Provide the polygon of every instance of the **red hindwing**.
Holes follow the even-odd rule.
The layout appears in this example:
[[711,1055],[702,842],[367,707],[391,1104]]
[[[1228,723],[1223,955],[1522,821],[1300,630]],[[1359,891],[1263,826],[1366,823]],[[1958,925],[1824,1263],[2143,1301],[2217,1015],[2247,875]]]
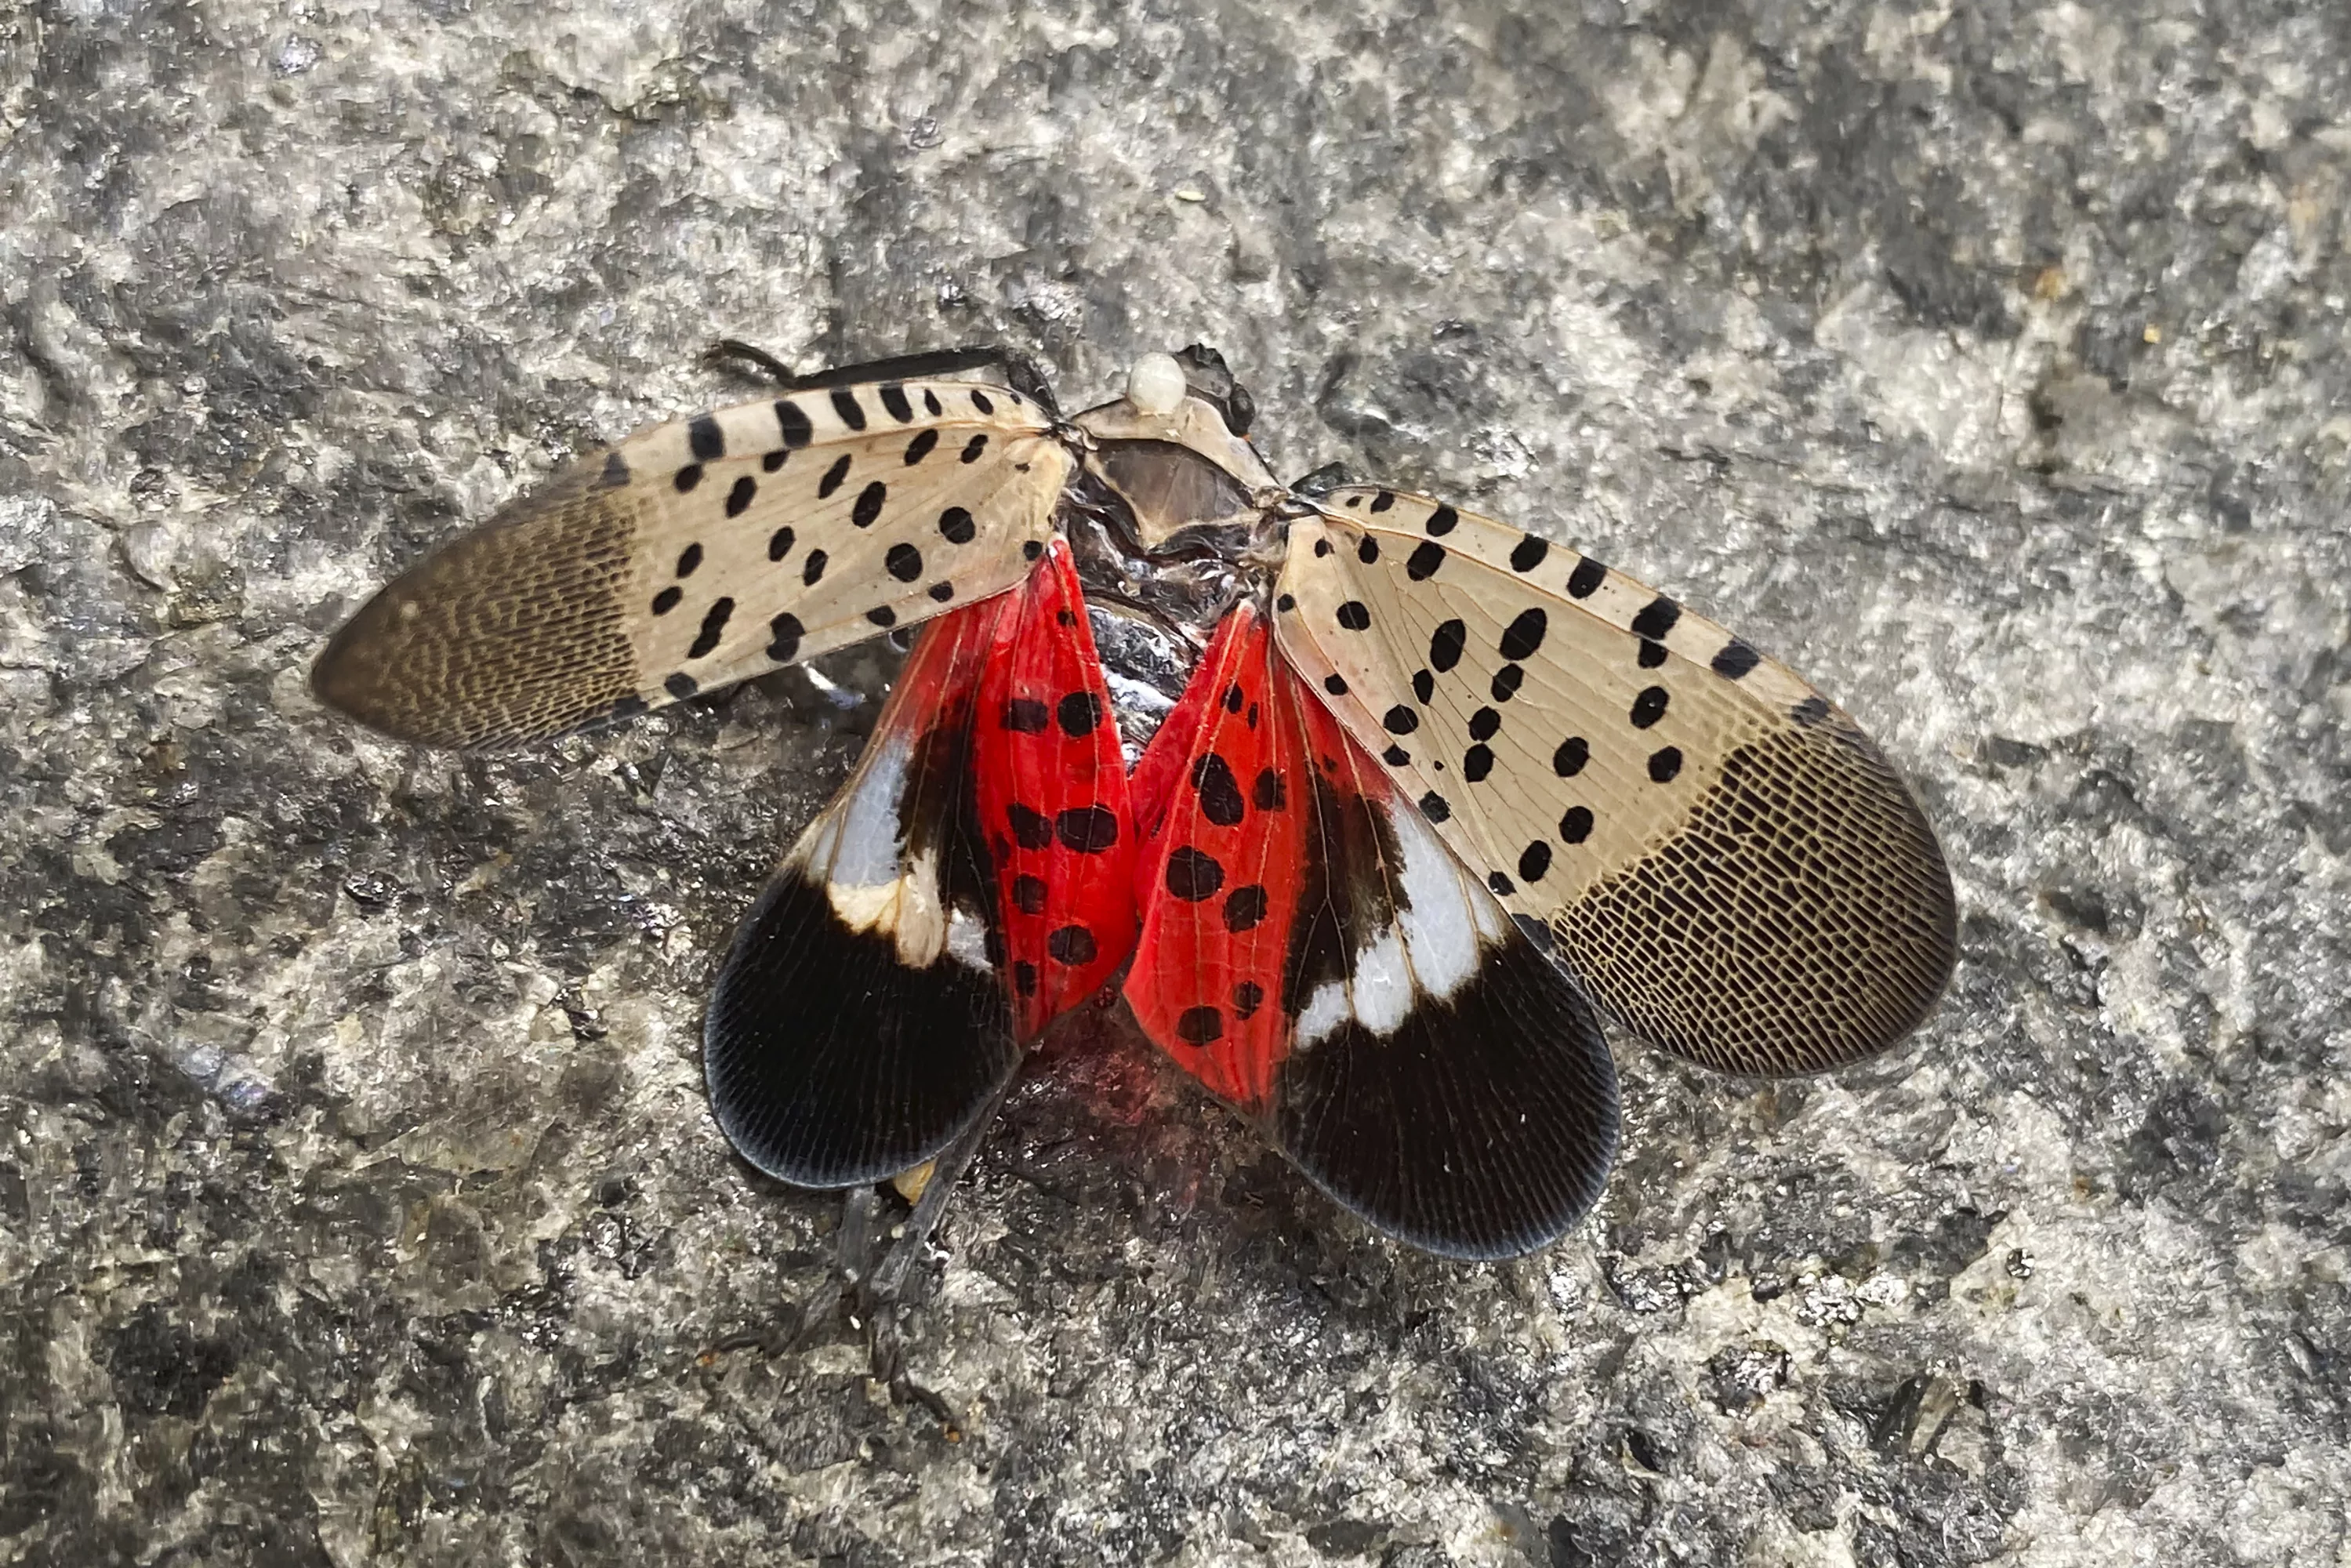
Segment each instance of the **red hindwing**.
[[1119,734],[1068,546],[1058,539],[1022,589],[1004,597],[978,690],[974,753],[977,801],[998,885],[1000,925],[1019,1036],[1027,1040],[1109,980],[1129,956],[1138,926],[1133,892],[1136,839]]

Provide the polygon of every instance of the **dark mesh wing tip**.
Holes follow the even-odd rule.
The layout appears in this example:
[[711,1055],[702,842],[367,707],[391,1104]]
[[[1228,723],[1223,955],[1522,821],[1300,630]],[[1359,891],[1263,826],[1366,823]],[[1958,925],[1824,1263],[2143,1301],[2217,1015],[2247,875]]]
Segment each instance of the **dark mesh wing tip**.
[[735,1148],[758,1170],[796,1186],[833,1189],[883,1179],[921,1164],[969,1130],[1020,1062],[1002,988],[996,977],[945,958],[922,970],[906,967],[888,938],[850,931],[834,917],[822,890],[787,870],[773,882],[741,929],[712,994],[705,1026],[705,1074],[715,1116]]
[[1383,1038],[1348,1024],[1285,1061],[1277,1086],[1272,1140],[1320,1189],[1374,1227],[1422,1250],[1461,1260],[1498,1260],[1541,1249],[1572,1229],[1599,1200],[1616,1147],[1620,1122],[1614,1070],[1594,1012],[1560,972],[1521,938],[1493,951],[1485,970],[1447,1003],[1423,1003],[1394,1035]]

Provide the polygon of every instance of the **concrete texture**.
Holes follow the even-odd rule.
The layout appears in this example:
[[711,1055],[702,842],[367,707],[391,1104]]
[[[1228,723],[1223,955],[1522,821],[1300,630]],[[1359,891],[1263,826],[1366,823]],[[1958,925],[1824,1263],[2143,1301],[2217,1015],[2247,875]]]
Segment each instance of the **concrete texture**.
[[[0,15],[0,1563],[1238,1563],[2345,1564],[2351,1116],[2351,652],[2346,645],[2351,11],[2304,3],[1781,0],[875,6],[790,0],[43,1]],[[713,962],[778,851],[843,771],[887,672],[860,654],[602,737],[491,761],[413,753],[352,732],[306,696],[306,661],[357,596],[589,442],[735,395],[695,355],[725,332],[812,364],[995,338],[1036,350],[1073,403],[1099,396],[1136,351],[1207,340],[1253,385],[1282,472],[1340,458],[1589,547],[1783,654],[1852,708],[1917,780],[1958,873],[1965,950],[1949,1001],[1916,1042],[1865,1071],[1759,1092],[1625,1049],[1626,1154],[1601,1211],[1550,1253],[1499,1268],[1445,1266],[1367,1237],[1114,1025],[1096,1019],[1044,1053],[950,1209],[935,1293],[904,1316],[894,1386],[829,1286],[842,1207],[752,1178],[705,1115],[695,1034]]]

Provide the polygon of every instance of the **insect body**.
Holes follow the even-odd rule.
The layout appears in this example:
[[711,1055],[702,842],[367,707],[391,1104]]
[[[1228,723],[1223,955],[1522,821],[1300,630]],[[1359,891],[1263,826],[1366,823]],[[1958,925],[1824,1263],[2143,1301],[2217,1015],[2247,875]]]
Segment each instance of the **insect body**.
[[[1280,485],[1247,440],[1250,402],[1209,350],[1145,357],[1123,397],[1063,423],[1036,397],[987,382],[908,379],[811,388],[650,431],[579,465],[392,583],[336,635],[313,676],[322,698],[392,735],[444,745],[508,743],[632,714],[915,620],[931,619],[851,780],[801,837],[739,934],[709,1009],[705,1060],[716,1117],[747,1158],[797,1184],[845,1186],[922,1163],[979,1118],[1050,1020],[1117,975],[1141,1028],[1341,1203],[1400,1239],[1450,1256],[1507,1256],[1552,1240],[1596,1200],[1616,1139],[1616,1087],[1597,1011],[1693,1061],[1759,1075],[1819,1071],[1886,1049],[1925,1017],[1954,959],[1951,884],[1933,837],[1904,784],[1856,726],[1796,676],[1718,627],[1589,558],[1432,499],[1352,485],[1309,495]],[[1129,776],[1092,622],[1127,615],[1204,651]]]

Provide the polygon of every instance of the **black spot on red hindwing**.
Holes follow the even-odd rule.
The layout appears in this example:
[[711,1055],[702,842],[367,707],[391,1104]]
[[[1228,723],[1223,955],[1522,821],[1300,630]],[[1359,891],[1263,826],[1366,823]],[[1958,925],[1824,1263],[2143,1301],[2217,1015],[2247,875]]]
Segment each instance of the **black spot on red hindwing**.
[[1211,823],[1224,828],[1239,824],[1245,813],[1245,802],[1228,762],[1218,753],[1209,752],[1194,760],[1190,778],[1196,792],[1201,814]]
[[1026,734],[1042,733],[1050,720],[1050,711],[1044,703],[1037,699],[1016,697],[1006,702],[1001,720],[1002,727],[1008,730]]
[[1170,855],[1165,866],[1165,882],[1168,892],[1176,897],[1190,902],[1199,902],[1211,896],[1223,887],[1225,873],[1222,864],[1210,855],[1194,846],[1185,845],[1177,848]]
[[1073,738],[1092,733],[1102,720],[1101,702],[1092,691],[1078,690],[1061,696],[1056,707],[1057,721],[1064,733]]
[[1228,685],[1222,697],[1222,704],[1228,713],[1239,713],[1247,698],[1238,683]]
[[1021,873],[1014,878],[1011,895],[1015,908],[1023,915],[1035,915],[1043,914],[1048,895],[1048,886],[1041,879],[1029,873]]
[[836,413],[849,429],[861,431],[865,428],[867,422],[865,413],[852,389],[841,388],[831,391],[831,401]]
[[1020,848],[1033,851],[1048,848],[1053,841],[1053,823],[1040,811],[1020,802],[1012,802],[1008,807],[1007,819],[1015,841]]
[[1063,847],[1074,852],[1099,853],[1108,850],[1119,841],[1118,817],[1107,808],[1097,805],[1065,810],[1059,813],[1056,822],[1056,832]]
[[1178,1038],[1186,1043],[1196,1046],[1206,1046],[1222,1038],[1224,1032],[1222,1016],[1218,1009],[1212,1006],[1197,1006],[1187,1009],[1178,1017],[1176,1028]]
[[1261,811],[1277,811],[1286,808],[1286,790],[1282,778],[1274,768],[1268,768],[1260,770],[1253,783],[1252,802]]
[[1547,629],[1547,614],[1539,605],[1523,610],[1506,629],[1499,644],[1499,652],[1506,661],[1520,661],[1531,657],[1542,645]]
[[1460,619],[1450,619],[1437,625],[1431,636],[1429,650],[1429,664],[1437,673],[1448,672],[1458,664],[1466,646],[1466,625]]
[[1070,925],[1055,929],[1048,936],[1048,953],[1050,957],[1066,967],[1077,967],[1092,962],[1097,955],[1097,946],[1092,932],[1082,925]]
[[1245,1021],[1252,1016],[1262,1004],[1266,994],[1263,988],[1255,982],[1244,980],[1235,985],[1232,999],[1235,1015]]
[[1260,884],[1252,883],[1236,889],[1227,895],[1223,907],[1223,922],[1228,932],[1237,934],[1247,932],[1261,923],[1267,915],[1270,902],[1267,889]]
[[1024,960],[1016,962],[1013,967],[1013,976],[1016,991],[1023,998],[1032,996],[1038,991],[1040,981],[1040,972],[1034,965]]

